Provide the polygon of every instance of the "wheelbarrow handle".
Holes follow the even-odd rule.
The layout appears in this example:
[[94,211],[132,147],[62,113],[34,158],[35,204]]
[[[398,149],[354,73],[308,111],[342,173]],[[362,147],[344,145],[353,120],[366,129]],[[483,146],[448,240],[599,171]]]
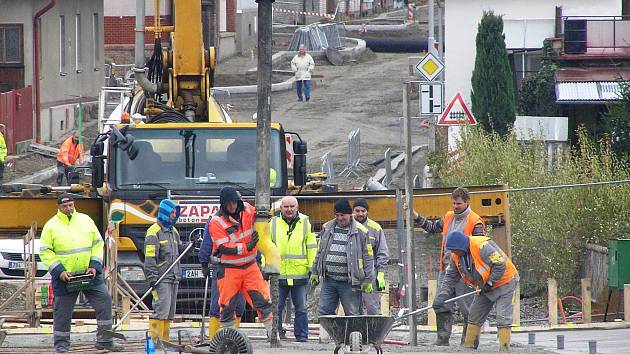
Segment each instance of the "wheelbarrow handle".
[[[413,311],[406,314],[404,314],[396,318],[396,321],[400,321],[402,319],[410,316],[420,312],[426,311],[432,308],[432,305],[431,305]],[[448,303],[453,302],[465,297],[475,294],[479,293],[481,291],[478,289],[473,291],[472,291],[452,298],[445,301],[444,304]]]

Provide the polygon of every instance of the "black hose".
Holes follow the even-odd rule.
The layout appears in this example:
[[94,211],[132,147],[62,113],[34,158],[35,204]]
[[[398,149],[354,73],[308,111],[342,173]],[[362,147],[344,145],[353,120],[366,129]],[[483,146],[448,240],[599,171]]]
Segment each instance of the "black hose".
[[163,64],[162,59],[162,52],[161,39],[156,37],[154,44],[154,49],[153,53],[151,57],[147,63],[148,71],[148,79],[152,82],[157,84],[157,91],[153,94],[153,98],[157,101],[161,95],[161,84],[163,81],[163,72],[162,68]]

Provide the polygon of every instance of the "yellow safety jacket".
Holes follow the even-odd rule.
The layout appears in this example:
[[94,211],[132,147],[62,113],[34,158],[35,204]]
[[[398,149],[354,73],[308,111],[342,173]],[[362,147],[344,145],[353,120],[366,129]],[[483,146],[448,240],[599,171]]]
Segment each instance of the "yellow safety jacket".
[[6,144],[3,133],[1,131],[0,133],[0,163],[4,162],[7,156],[7,149]]
[[294,279],[308,279],[308,273],[312,266],[317,252],[317,246],[316,235],[312,232],[312,228],[308,216],[298,213],[298,220],[292,229],[281,216],[276,216],[271,219],[270,224],[271,239],[277,246],[281,255],[281,263],[279,279],[286,279],[289,286],[293,285]]
[[65,294],[65,283],[58,278],[62,272],[83,272],[90,268],[96,269],[97,275],[93,282],[94,285],[102,282],[103,260],[103,253],[104,243],[100,233],[94,222],[88,215],[75,211],[70,219],[59,210],[56,215],[47,221],[42,230],[40,248],[40,257],[49,270],[53,284],[54,295]]

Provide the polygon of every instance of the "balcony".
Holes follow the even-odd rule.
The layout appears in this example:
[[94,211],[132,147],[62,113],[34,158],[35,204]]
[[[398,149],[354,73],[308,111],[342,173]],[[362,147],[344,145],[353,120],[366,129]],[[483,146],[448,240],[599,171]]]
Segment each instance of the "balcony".
[[558,53],[561,59],[572,60],[591,60],[617,58],[630,58],[630,17],[622,16],[562,16],[562,48],[560,53]]

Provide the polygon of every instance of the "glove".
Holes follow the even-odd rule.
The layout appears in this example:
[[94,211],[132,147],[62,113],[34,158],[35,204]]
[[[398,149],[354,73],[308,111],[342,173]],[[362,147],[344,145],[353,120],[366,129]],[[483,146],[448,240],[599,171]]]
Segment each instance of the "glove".
[[437,297],[433,300],[432,307],[435,310],[437,310],[441,308],[445,305],[445,301],[441,297]]
[[157,281],[153,280],[149,282],[150,288],[155,288],[156,284],[156,282]]
[[362,283],[361,289],[363,293],[369,294],[373,293],[374,288],[372,283],[364,283],[363,285]]
[[311,285],[316,286],[318,285],[320,280],[318,275],[313,274],[313,275],[310,276],[310,281]]
[[251,239],[246,245],[248,251],[251,251],[256,245],[259,239],[259,236],[257,232],[255,230],[252,235]]
[[489,282],[485,284],[481,287],[481,293],[487,293],[493,290],[493,286],[492,282]]
[[377,275],[377,277],[378,291],[382,291],[385,290],[386,286],[386,282],[384,276],[384,272],[378,272]]
[[204,278],[210,277],[211,275],[211,271],[209,267],[208,268],[208,263],[202,263],[202,273]]
[[235,248],[228,248],[223,245],[220,245],[218,249],[220,253],[220,254],[229,255],[234,255],[238,254],[238,250]]
[[265,271],[261,272],[264,280],[267,281],[271,280],[270,279],[270,274],[267,272],[263,272]]

